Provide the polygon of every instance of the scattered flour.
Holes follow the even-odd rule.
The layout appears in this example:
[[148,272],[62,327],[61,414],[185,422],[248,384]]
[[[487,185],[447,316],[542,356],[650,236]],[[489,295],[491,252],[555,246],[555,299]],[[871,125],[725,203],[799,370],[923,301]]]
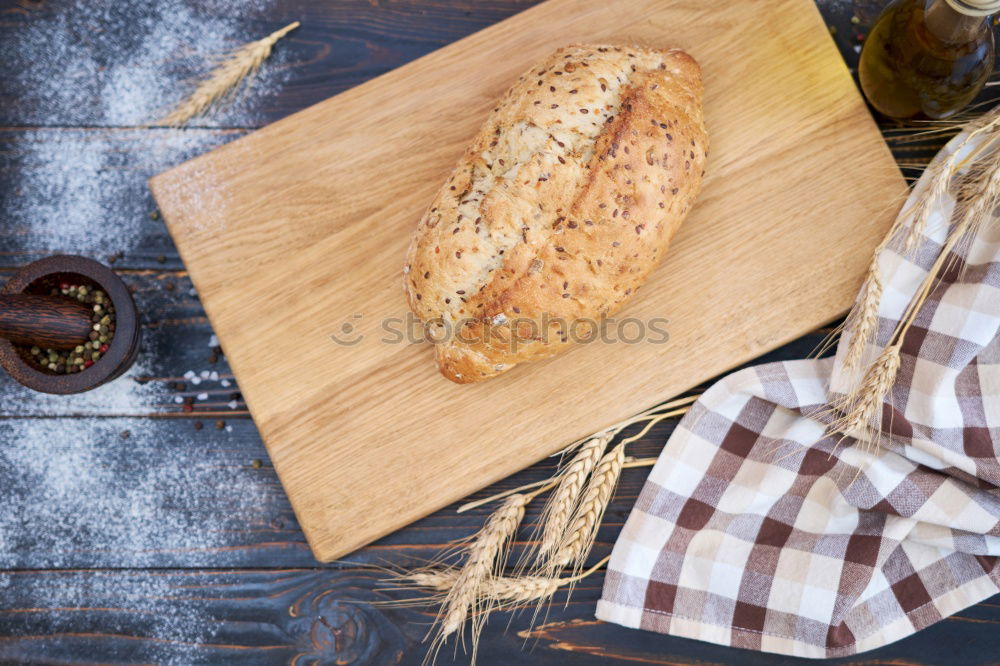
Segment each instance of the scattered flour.
[[[104,416],[140,416],[164,411],[163,405],[170,400],[166,386],[161,382],[138,383],[134,378],[151,376],[148,347],[144,345],[136,362],[124,375],[95,389],[83,393],[63,396],[36,392],[24,387],[8,377],[0,377],[0,417],[45,415],[50,416],[90,415],[97,414]],[[40,444],[46,441],[43,435]],[[5,444],[0,440],[0,448]]]
[[[126,126],[151,123],[190,92],[193,80],[202,77],[219,57],[278,28],[270,0],[210,0],[206,1],[162,0],[150,3],[73,0],[43,4],[10,17],[20,24],[4,38],[5,72],[13,78],[3,84],[10,89],[7,99],[18,99],[17,108],[0,111],[0,117],[17,114],[4,122],[17,125]],[[229,107],[196,122],[201,125],[250,127],[260,124],[259,100],[280,88],[289,77],[288,50],[278,48],[249,87]]]
[[56,129],[18,132],[16,143],[6,144],[0,138],[0,173],[10,173],[11,183],[0,196],[6,225],[17,232],[6,236],[12,252],[63,252],[90,255],[102,259],[117,252],[127,253],[141,249],[150,252],[149,243],[155,241],[169,247],[162,221],[150,220],[149,214],[155,206],[145,183],[150,176],[244,134],[211,130],[148,130],[125,131]]
[[[131,572],[68,571],[54,572],[41,576],[30,573],[17,573],[6,576],[9,586],[17,595],[14,604],[49,609],[44,616],[45,634],[79,633],[82,614],[75,609],[116,608],[124,612],[100,612],[98,629],[103,633],[134,637],[130,641],[130,663],[138,657],[160,664],[198,664],[204,650],[201,646],[217,636],[221,625],[214,618],[209,604],[197,601],[198,593],[184,587],[205,583],[204,579],[178,574]],[[12,641],[0,644],[0,660],[4,663],[24,663],[23,647]],[[63,653],[73,645],[85,645],[85,639],[71,637],[61,638]],[[37,647],[28,654],[39,655],[43,649]]]
[[[0,97],[17,100],[17,104],[0,107],[0,121],[10,125],[68,126],[74,129],[47,129],[0,134],[0,173],[8,183],[0,193],[5,225],[17,231],[7,236],[11,254],[66,252],[100,257],[142,250],[148,255],[174,254],[161,222],[149,221],[154,205],[145,181],[151,176],[240,136],[245,132],[213,130],[102,130],[150,123],[183,98],[222,55],[279,27],[268,0],[163,0],[153,3],[68,1],[60,3],[43,3],[9,15],[18,28],[9,30],[4,45],[6,78],[0,84]],[[277,91],[289,77],[290,50],[278,48],[253,81],[229,105],[196,122],[208,127],[256,127],[264,122],[258,111],[261,100]]]
[[[171,250],[162,223],[148,219],[153,203],[145,182],[150,176],[240,136],[243,132],[103,129],[151,123],[187,94],[218,57],[277,28],[269,0],[159,0],[155,3],[68,1],[56,3],[28,3],[5,17],[14,24],[3,42],[5,74],[0,97],[17,102],[0,107],[0,121],[9,126],[48,126],[53,128],[0,134],[0,175],[7,181],[0,194],[10,253],[79,252],[102,259],[112,254]],[[0,568],[228,566],[235,556],[226,549],[244,541],[237,535],[260,527],[285,500],[273,478],[236,459],[242,446],[220,446],[216,436],[201,441],[175,422],[142,418],[59,418],[79,414],[142,415],[160,411],[173,397],[161,381],[141,385],[133,378],[152,375],[146,355],[124,376],[94,391],[70,397],[33,393],[12,381],[0,382],[0,417],[46,414],[45,418],[0,418],[0,486],[8,503],[0,513]],[[163,659],[186,661],[177,651],[212,640],[215,630],[210,611],[184,601],[192,594],[179,576],[146,573],[74,571],[36,577],[26,586],[14,581],[21,573],[0,571],[0,595],[15,593],[42,607],[70,609],[101,604],[148,611],[149,627],[139,633],[163,642]],[[278,48],[255,80],[230,105],[195,123],[202,127],[255,127],[263,123],[260,101],[276,92],[289,78],[289,50]],[[68,631],[79,630],[78,614],[52,610],[45,618]],[[120,620],[109,613],[100,630],[114,633]]]
[[213,566],[232,564],[233,554],[223,550],[247,541],[239,536],[262,526],[273,518],[274,507],[284,502],[272,476],[253,469],[243,457],[244,447],[220,444],[217,437],[204,439],[171,421],[140,419],[105,419],[41,418],[0,420],[0,486],[8,503],[0,514],[0,568],[127,567]]

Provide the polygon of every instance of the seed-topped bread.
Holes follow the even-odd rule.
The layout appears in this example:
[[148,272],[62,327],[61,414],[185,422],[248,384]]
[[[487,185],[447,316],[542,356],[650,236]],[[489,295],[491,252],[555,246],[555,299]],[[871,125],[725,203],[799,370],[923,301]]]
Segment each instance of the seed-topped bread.
[[421,320],[432,324],[439,367],[444,376],[459,383],[476,382],[502,373],[522,361],[551,356],[572,342],[569,328],[575,321],[613,315],[637,290],[660,259],[699,192],[708,151],[701,106],[702,86],[697,63],[683,51],[612,45],[578,45],[561,48],[544,62],[528,71],[504,95],[417,226],[403,270],[409,307]]

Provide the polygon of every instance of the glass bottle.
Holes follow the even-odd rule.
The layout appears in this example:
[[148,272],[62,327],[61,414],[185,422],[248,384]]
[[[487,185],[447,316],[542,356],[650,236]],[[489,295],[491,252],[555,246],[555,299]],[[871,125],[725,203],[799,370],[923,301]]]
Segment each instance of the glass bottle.
[[1000,10],[1000,0],[896,0],[882,12],[866,39],[860,56],[859,75],[862,89],[872,105],[884,115],[900,120],[920,118],[941,119],[955,114],[971,102],[982,89],[992,71],[995,54],[994,39],[988,14]]

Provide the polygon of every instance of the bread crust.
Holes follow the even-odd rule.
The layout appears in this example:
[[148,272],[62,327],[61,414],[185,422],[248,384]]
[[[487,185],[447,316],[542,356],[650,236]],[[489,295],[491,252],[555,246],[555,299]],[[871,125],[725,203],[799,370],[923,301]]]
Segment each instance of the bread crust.
[[521,362],[551,356],[572,343],[569,327],[613,315],[640,287],[661,258],[700,191],[708,147],[701,106],[702,84],[698,65],[686,52],[615,45],[575,45],[562,48],[520,77],[499,102],[420,221],[411,242],[403,272],[408,304],[435,338],[438,365],[444,377],[460,383],[476,382],[501,374]]

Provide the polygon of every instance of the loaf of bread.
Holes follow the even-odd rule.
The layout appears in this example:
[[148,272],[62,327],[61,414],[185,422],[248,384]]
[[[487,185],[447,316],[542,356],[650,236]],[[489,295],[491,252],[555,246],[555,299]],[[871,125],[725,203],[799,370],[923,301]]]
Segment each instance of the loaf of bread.
[[500,100],[417,226],[403,269],[409,308],[423,321],[434,340],[439,368],[445,377],[459,383],[476,382],[503,373],[520,362],[551,356],[573,342],[567,329],[579,320],[597,321],[616,312],[639,288],[662,257],[699,192],[708,150],[701,105],[702,86],[698,64],[684,51],[613,45],[576,45],[563,48],[524,74]]

